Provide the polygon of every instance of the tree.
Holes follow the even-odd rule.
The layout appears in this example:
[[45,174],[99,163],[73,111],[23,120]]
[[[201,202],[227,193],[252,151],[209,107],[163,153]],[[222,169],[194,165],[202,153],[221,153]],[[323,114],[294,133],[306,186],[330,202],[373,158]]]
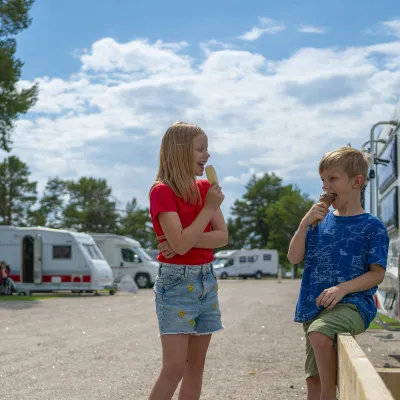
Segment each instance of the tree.
[[270,232],[267,244],[268,248],[278,249],[280,261],[281,265],[288,265],[287,254],[290,242],[301,220],[309,210],[313,204],[313,201],[309,199],[307,195],[303,195],[298,188],[291,185],[289,185],[283,188],[283,195],[279,200],[267,208],[265,214],[265,220],[270,224]]
[[30,173],[28,166],[15,156],[8,156],[0,165],[0,224],[5,225],[26,225],[32,215],[30,210],[36,202],[37,198],[37,194],[36,189],[37,183],[29,181]]
[[157,242],[151,225],[151,221],[148,208],[143,208],[139,207],[135,198],[133,198],[132,201],[128,202],[126,206],[125,212],[120,221],[119,234],[129,236],[139,241],[144,248],[153,248]]
[[265,174],[259,178],[254,175],[246,186],[247,191],[241,200],[236,200],[232,207],[232,219],[228,220],[228,226],[230,237],[229,248],[241,248],[245,247],[256,248],[264,248],[267,243],[269,235],[270,227],[268,223],[265,219],[265,211],[267,207],[277,201],[281,195],[282,191],[281,179],[274,174]]
[[288,265],[287,254],[289,243],[302,218],[314,203],[294,185],[282,185],[281,179],[274,174],[265,174],[257,179],[254,175],[246,187],[247,191],[242,199],[236,200],[232,208],[232,215],[228,220],[227,225],[229,233],[229,244],[224,249],[257,248],[278,249],[281,265]]
[[118,216],[116,210],[115,203],[112,199],[112,190],[107,184],[106,179],[99,179],[83,177],[77,182],[67,182],[67,187],[69,198],[63,214],[64,219],[63,223],[66,228],[71,228],[85,232],[96,232],[100,233],[109,232],[114,232],[117,228]]
[[48,180],[42,197],[40,201],[40,205],[38,213],[39,218],[44,218],[40,221],[47,227],[59,229],[63,227],[64,223],[64,213],[66,208],[66,204],[69,198],[68,186],[71,185],[71,182],[56,177]]
[[28,88],[19,90],[18,85],[21,75],[21,71],[23,64],[19,59],[15,57],[16,49],[16,41],[13,37],[29,26],[31,22],[28,13],[34,1],[32,0],[0,0],[0,148],[6,151],[10,151],[11,137],[11,133],[14,126],[14,122],[21,113],[26,113],[32,105],[33,106],[37,99],[38,88],[36,84]]

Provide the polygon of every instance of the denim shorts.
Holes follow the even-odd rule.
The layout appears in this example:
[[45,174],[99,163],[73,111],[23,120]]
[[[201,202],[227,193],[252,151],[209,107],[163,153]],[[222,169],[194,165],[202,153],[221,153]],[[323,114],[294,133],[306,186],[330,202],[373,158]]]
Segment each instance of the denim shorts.
[[223,329],[218,299],[218,286],[214,270],[211,264],[191,266],[161,263],[154,287],[156,308],[160,335],[169,334],[186,334],[203,335],[210,334],[219,330]]

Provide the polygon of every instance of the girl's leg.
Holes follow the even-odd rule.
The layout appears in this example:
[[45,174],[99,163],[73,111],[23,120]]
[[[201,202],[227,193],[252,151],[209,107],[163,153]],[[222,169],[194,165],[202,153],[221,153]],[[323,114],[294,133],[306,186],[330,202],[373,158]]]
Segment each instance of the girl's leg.
[[207,335],[191,335],[189,339],[186,366],[180,390],[179,395],[179,400],[198,400],[200,397],[204,367],[207,352],[211,338],[211,334]]
[[184,374],[186,365],[189,335],[181,334],[174,334],[170,335],[162,335],[161,337],[163,362],[161,372],[150,394],[149,400],[170,400],[174,394],[176,389]]

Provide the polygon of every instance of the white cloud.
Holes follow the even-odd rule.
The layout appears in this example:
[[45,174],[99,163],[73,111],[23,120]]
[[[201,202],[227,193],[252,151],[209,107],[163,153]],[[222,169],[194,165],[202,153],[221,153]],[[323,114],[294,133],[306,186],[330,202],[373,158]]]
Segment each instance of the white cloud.
[[299,32],[305,33],[320,34],[324,34],[326,33],[326,29],[322,27],[320,27],[309,25],[304,25],[299,28]]
[[258,39],[262,36],[266,34],[276,34],[286,29],[284,25],[272,19],[266,18],[260,18],[260,22],[259,25],[253,27],[250,31],[246,32],[238,37],[240,39],[246,41],[254,41]]
[[400,38],[400,18],[395,18],[390,20],[384,21],[373,27],[366,29],[366,33],[372,35],[391,36],[395,37]]
[[[321,186],[316,171],[319,159],[326,151],[349,142],[355,147],[367,140],[370,126],[375,122],[389,117],[397,100],[400,83],[400,41],[339,49],[329,48],[302,48],[285,58],[272,61],[264,54],[211,44],[202,61],[196,61],[190,56],[188,44],[182,43],[165,43],[142,40],[123,43],[107,38],[95,42],[90,49],[80,54],[81,68],[68,79],[38,77],[40,88],[39,101],[29,114],[20,118],[14,137],[14,151],[32,168],[33,176],[43,187],[48,177],[57,175],[68,179],[88,175],[107,178],[121,204],[136,196],[141,205],[147,205],[147,194],[156,173],[161,136],[173,121],[182,120],[197,123],[205,129],[209,136],[211,160],[226,191],[225,213],[253,174],[273,172],[287,181],[297,184],[309,193],[317,193]],[[21,82],[21,86],[27,86],[31,82]]]

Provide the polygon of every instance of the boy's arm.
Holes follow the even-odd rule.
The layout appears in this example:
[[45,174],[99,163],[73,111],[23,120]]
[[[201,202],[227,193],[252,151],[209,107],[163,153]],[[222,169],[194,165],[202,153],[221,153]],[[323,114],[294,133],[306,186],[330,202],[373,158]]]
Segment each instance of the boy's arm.
[[370,264],[370,271],[352,280],[339,284],[338,287],[344,291],[345,295],[352,293],[363,291],[370,289],[375,286],[379,285],[383,281],[385,274],[385,269],[381,265],[377,264]]
[[323,220],[328,212],[328,208],[325,203],[320,202],[313,205],[309,211],[304,217],[300,223],[299,227],[292,239],[290,243],[288,252],[287,256],[289,261],[293,264],[299,264],[303,260],[305,253],[305,245],[308,226],[312,224],[316,220]]
[[291,240],[287,256],[291,264],[299,264],[303,260],[305,252],[305,245],[308,226],[302,223],[300,223],[299,227]]
[[370,264],[370,270],[362,275],[349,281],[340,283],[338,285],[324,290],[316,300],[317,306],[323,306],[329,309],[331,309],[344,297],[349,294],[362,291],[365,291],[380,284],[383,280],[385,275],[385,270],[380,264]]

